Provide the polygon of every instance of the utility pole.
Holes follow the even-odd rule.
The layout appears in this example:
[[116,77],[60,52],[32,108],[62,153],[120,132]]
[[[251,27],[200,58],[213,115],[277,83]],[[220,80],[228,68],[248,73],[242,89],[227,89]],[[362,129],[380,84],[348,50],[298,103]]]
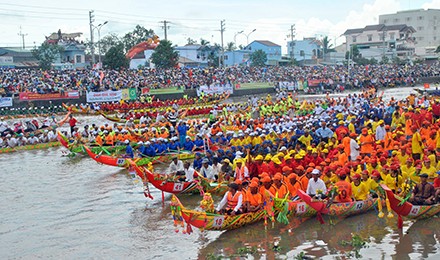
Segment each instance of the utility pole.
[[25,36],[29,35],[27,34],[23,34],[22,32],[22,28],[20,25],[20,32],[18,34],[21,38],[22,36],[22,49],[25,49]]
[[290,55],[292,66],[294,63],[294,39],[296,31],[295,24],[293,24],[292,26],[291,24],[290,30],[290,34],[287,36],[291,38],[290,49]]
[[169,26],[166,26],[168,25],[166,24],[171,22],[169,21],[163,20],[165,21],[161,21],[161,23],[163,23],[162,29],[164,29],[164,39],[167,40],[167,29],[169,29]]
[[383,53],[382,60],[384,59],[386,51],[386,43],[385,39],[386,35],[386,29],[384,29],[383,34]]
[[94,40],[93,25],[94,19],[93,10],[92,10],[90,11],[89,12],[90,33],[90,37],[91,47],[92,65],[92,69],[95,64],[94,46]]
[[223,34],[225,30],[225,20],[221,20],[221,31],[220,29],[221,35],[221,56],[220,63],[220,67],[224,67],[224,49]]

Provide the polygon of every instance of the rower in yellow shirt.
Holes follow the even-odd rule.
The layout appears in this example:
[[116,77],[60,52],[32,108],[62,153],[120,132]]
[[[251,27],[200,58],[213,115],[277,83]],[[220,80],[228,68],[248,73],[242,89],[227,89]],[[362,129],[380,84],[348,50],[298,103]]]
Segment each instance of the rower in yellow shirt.
[[364,182],[361,182],[361,178],[360,174],[355,174],[352,178],[352,184],[351,182],[353,198],[357,201],[361,201],[366,200],[368,195],[369,191],[366,186]]
[[298,142],[299,141],[305,145],[307,147],[309,147],[311,143],[312,137],[309,133],[308,129],[307,131],[306,129],[304,135],[302,135],[302,136],[298,138]]
[[436,167],[432,166],[431,164],[431,160],[427,157],[424,158],[424,163],[422,169],[421,168],[421,173],[425,173],[428,174],[428,180],[429,182],[433,182],[433,181],[436,176],[436,171],[437,173]]
[[416,169],[413,164],[413,160],[412,158],[408,158],[405,164],[400,167],[402,175],[402,177],[404,180],[411,179],[411,177],[416,171]]
[[395,192],[397,192],[398,188],[400,188],[403,182],[403,178],[399,176],[398,177],[398,173],[399,165],[398,165],[395,164],[390,166],[391,170],[390,174],[386,175],[387,176],[383,179],[383,183],[389,188]]

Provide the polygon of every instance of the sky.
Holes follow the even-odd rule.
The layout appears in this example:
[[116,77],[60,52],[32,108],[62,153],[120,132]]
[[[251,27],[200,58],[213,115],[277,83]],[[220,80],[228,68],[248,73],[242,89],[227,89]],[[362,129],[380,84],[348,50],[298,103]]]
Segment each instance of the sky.
[[[168,38],[175,45],[185,45],[188,37],[198,41],[202,38],[212,43],[220,43],[220,21],[225,20],[224,44],[235,41],[236,45],[245,45],[255,40],[269,40],[282,46],[285,54],[291,26],[295,26],[295,39],[303,39],[303,37],[319,37],[328,36],[333,44],[339,45],[346,40],[341,35],[349,28],[361,28],[370,24],[378,24],[378,15],[413,9],[440,8],[440,0],[340,0],[336,1],[320,0],[274,0],[270,1],[250,0],[184,0],[151,1],[127,0],[123,1],[111,0],[79,0],[73,1],[57,0],[0,0],[0,34],[0,46],[17,47],[22,45],[22,38],[19,34],[24,35],[26,49],[40,45],[48,35],[61,29],[62,33],[83,32],[82,40],[90,39],[89,11],[93,10],[95,26],[108,21],[100,30],[101,37],[114,33],[121,36],[130,31],[138,24],[153,30],[161,39],[165,36],[160,21],[169,21]],[[95,29],[95,40],[99,37]]]

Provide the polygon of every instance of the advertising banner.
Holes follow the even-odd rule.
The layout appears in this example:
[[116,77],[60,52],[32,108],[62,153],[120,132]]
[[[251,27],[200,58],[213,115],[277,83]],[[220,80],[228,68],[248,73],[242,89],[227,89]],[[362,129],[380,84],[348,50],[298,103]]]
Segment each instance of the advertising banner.
[[0,107],[8,107],[13,105],[13,98],[11,97],[1,97],[0,100]]
[[37,93],[23,92],[19,94],[19,99],[22,101],[41,100],[49,100],[68,99],[79,99],[79,92],[75,91],[71,91],[73,92],[66,92],[62,95],[59,93],[37,94],[39,93]]
[[213,85],[209,86],[203,85],[205,86],[200,86],[197,90],[197,95],[200,96],[201,96],[202,91],[205,95],[220,94],[227,93],[229,94],[233,94],[233,88],[231,84],[227,84],[223,85]]
[[107,91],[103,92],[87,92],[86,96],[86,100],[88,103],[99,102],[109,102],[120,101],[122,97],[122,91]]
[[125,100],[136,100],[137,97],[136,88],[131,88],[127,89],[123,89],[122,92],[122,99]]

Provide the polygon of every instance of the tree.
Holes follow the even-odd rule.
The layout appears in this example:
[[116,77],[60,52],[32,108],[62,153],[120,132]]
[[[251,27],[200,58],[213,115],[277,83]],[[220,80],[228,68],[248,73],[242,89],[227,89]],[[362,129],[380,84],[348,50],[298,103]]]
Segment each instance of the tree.
[[156,48],[153,53],[151,57],[152,64],[153,62],[157,68],[171,68],[176,66],[178,61],[178,53],[173,47],[171,42],[167,40],[162,40]]
[[264,66],[267,60],[267,54],[262,50],[258,50],[256,51],[255,51],[250,55],[251,65],[252,66]]
[[154,33],[154,31],[150,29],[146,29],[146,28],[140,25],[136,25],[136,26],[133,31],[125,34],[122,38],[122,40],[124,47],[125,52],[126,52],[135,45],[147,40],[149,38],[153,37]]
[[200,40],[200,45],[205,46],[209,46],[210,42],[202,38]]
[[244,50],[245,49],[245,45],[244,47],[241,43],[238,47],[239,50]]
[[383,55],[380,63],[383,64],[388,64],[389,62],[389,58],[388,57],[384,55],[384,57]]
[[35,48],[31,51],[33,55],[38,61],[41,69],[46,70],[52,69],[51,68],[52,64],[58,56],[59,58],[64,49],[62,46],[50,44],[49,44],[45,42],[37,48]]
[[197,44],[197,41],[189,37],[187,39],[187,45],[192,45]]
[[129,64],[129,60],[126,58],[124,48],[124,44],[120,43],[115,46],[110,47],[110,48],[106,53],[104,57],[104,62],[103,60],[104,65],[112,69],[128,68]]
[[104,37],[99,41],[97,46],[101,48],[101,53],[105,54],[111,47],[116,46],[119,44],[123,44],[122,40],[120,39],[118,35],[113,33]]
[[358,45],[352,45],[350,49],[350,51],[347,51],[345,57],[347,59],[351,59],[355,61],[360,58],[361,58],[361,54],[357,46]]
[[233,51],[237,48],[236,47],[234,42],[231,42],[227,43],[226,47],[226,51]]
[[329,38],[328,40],[328,36],[325,36],[322,40],[323,53],[326,54],[330,52],[335,52],[335,51],[332,44],[331,45]]

